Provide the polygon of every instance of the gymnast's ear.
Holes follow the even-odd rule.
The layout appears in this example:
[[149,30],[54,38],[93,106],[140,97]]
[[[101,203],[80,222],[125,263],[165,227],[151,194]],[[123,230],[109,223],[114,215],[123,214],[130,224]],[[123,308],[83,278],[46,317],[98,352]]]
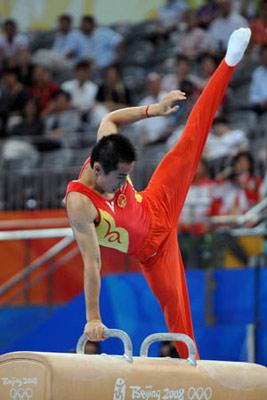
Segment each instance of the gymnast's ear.
[[93,169],[96,176],[100,176],[103,172],[103,168],[99,162],[95,162],[93,166]]

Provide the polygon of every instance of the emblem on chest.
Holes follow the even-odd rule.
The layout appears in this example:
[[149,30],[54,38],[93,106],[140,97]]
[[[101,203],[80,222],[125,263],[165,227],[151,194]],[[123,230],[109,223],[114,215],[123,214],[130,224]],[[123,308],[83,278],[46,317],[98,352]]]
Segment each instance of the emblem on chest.
[[117,205],[119,206],[117,207],[124,208],[126,206],[127,202],[127,198],[125,194],[121,193],[118,197],[116,201]]

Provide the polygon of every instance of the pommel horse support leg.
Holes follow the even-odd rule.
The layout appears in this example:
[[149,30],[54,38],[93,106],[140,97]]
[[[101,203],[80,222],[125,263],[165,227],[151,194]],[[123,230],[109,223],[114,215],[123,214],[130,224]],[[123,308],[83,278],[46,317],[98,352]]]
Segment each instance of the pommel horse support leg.
[[[141,347],[140,357],[132,357],[132,342],[126,333],[116,330],[106,330],[105,337],[118,337],[123,340],[125,354],[121,356],[99,355],[89,355],[83,354],[85,345],[88,339],[83,335],[79,340],[77,346],[77,354],[70,354],[27,352],[18,352],[10,353],[0,356],[0,400],[128,400],[132,399],[153,400],[247,400],[267,400],[267,367],[250,363],[207,361],[195,361],[196,350],[193,342],[188,336],[181,334],[159,334],[151,335],[145,339]],[[168,358],[151,358],[147,356],[149,347],[153,342],[161,340],[183,341],[188,347],[188,359],[179,360]]]

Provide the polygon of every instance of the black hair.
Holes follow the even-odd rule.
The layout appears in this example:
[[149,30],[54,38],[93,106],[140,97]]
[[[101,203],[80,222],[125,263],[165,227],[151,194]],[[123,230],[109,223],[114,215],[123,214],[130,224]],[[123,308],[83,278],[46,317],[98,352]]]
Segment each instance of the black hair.
[[58,98],[58,97],[62,95],[65,96],[66,100],[71,101],[72,97],[70,93],[64,90],[60,89],[56,90],[51,96],[52,99],[54,100]]
[[241,151],[235,155],[232,162],[233,168],[238,163],[240,159],[244,157],[247,158],[247,159],[249,163],[249,171],[251,175],[254,174],[254,167],[255,169],[254,163],[254,159],[252,155],[249,151]]
[[102,75],[103,79],[107,78],[108,72],[111,70],[115,70],[119,78],[121,78],[121,72],[120,68],[118,64],[114,63],[115,64],[112,64],[108,66],[103,68],[102,71]]
[[2,75],[6,75],[11,74],[16,76],[19,81],[20,76],[19,69],[18,67],[10,67],[8,66],[6,67],[2,70]]
[[11,19],[6,19],[3,24],[4,28],[8,27],[6,26],[11,26],[16,29],[17,28],[17,24],[15,20]]
[[91,155],[90,164],[93,169],[94,162],[99,162],[103,168],[105,175],[112,171],[116,169],[119,162],[123,162],[130,163],[136,160],[136,152],[134,147],[128,138],[120,134],[112,134],[107,136],[102,137],[93,148]]
[[61,14],[58,18],[58,20],[59,22],[64,21],[66,21],[71,24],[72,22],[72,16],[69,14]]
[[214,62],[216,66],[218,65],[220,60],[219,61],[218,57],[208,52],[203,52],[198,56],[197,60],[200,64],[201,63],[206,59],[208,59]]
[[207,159],[203,157],[204,158],[201,158],[200,162],[204,167],[205,168],[208,175],[209,175],[210,171],[209,164]]
[[181,81],[179,89],[183,92],[185,92],[188,98],[189,97],[190,97],[195,93],[196,89],[195,85],[190,81],[185,79]]
[[84,69],[90,69],[92,66],[92,60],[90,59],[85,59],[80,61],[75,64],[75,70]]
[[36,108],[36,112],[35,117],[38,118],[39,118],[41,111],[40,102],[38,98],[34,97],[29,97],[26,101],[23,107],[22,112],[22,116],[25,118],[26,115],[25,110],[27,106],[29,103],[33,103],[34,104]]
[[190,65],[190,61],[189,57],[185,56],[187,55],[181,54],[177,54],[176,57],[176,63],[179,64],[181,62],[185,62]]
[[83,21],[81,22],[86,22],[92,24],[92,26],[95,26],[96,24],[95,18],[91,15],[84,15],[81,20]]

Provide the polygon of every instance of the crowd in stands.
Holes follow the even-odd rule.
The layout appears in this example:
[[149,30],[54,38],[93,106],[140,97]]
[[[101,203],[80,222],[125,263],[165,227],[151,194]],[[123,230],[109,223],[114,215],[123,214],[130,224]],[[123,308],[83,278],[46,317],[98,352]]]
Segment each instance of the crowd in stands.
[[[218,215],[242,215],[267,195],[267,1],[224,0],[200,1],[167,0],[165,4],[158,9],[156,18],[136,24],[118,23],[109,27],[99,26],[92,15],[82,15],[78,26],[74,26],[72,16],[66,14],[58,16],[58,25],[50,32],[21,33],[17,22],[11,19],[4,21],[0,38],[0,116],[1,164],[5,166],[5,159],[10,155],[20,158],[21,152],[7,151],[13,143],[15,148],[19,139],[29,146],[29,151],[42,152],[94,144],[95,133],[100,121],[108,112],[121,107],[150,104],[159,101],[166,92],[173,89],[186,91],[187,100],[172,117],[143,119],[125,133],[130,135],[140,151],[140,157],[138,190],[144,187],[160,158],[179,139],[191,109],[224,54],[229,36],[235,28],[250,26],[252,30],[251,44],[241,64],[237,69],[214,122],[200,165],[187,198],[180,222],[181,234],[188,235],[199,235],[206,240],[204,233],[210,233],[212,217]],[[240,258],[245,257],[241,250]]]

